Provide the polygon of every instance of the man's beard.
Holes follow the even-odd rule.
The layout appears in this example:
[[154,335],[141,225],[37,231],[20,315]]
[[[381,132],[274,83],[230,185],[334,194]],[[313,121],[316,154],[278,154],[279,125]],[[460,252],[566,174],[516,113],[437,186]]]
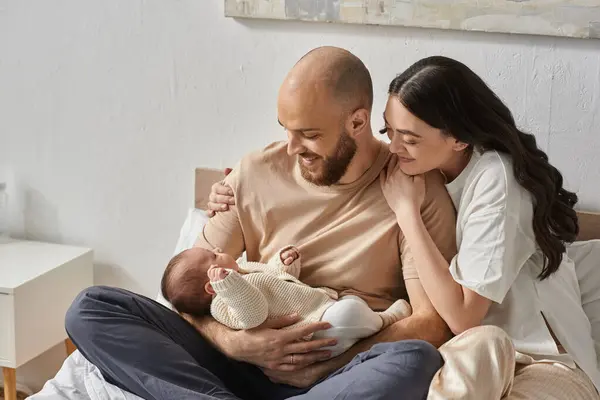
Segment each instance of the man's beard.
[[[330,186],[339,182],[346,172],[350,163],[355,155],[357,148],[355,140],[348,135],[347,132],[343,131],[337,144],[333,155],[325,157],[321,157],[322,162],[321,173],[316,175],[311,173],[302,163],[301,158],[298,161],[302,177],[306,180],[318,186]],[[307,155],[312,155],[314,154],[304,153],[299,155],[301,157]]]

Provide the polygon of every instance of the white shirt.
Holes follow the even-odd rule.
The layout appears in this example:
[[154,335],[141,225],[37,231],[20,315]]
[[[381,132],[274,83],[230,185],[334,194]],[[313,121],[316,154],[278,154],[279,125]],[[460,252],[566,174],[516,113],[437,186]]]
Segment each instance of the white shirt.
[[[482,154],[475,152],[465,170],[453,181],[446,185],[458,213],[456,232],[458,253],[451,262],[450,271],[456,282],[491,300],[492,304],[482,324],[500,326],[510,335],[517,351],[530,356],[536,360],[553,360],[575,367],[574,361],[589,377],[600,391],[600,377],[590,323],[582,308],[580,292],[573,262],[565,255],[558,271],[542,282],[537,278],[542,268],[542,253],[537,245],[532,225],[533,209],[532,195],[515,180],[511,158],[494,151],[489,151]],[[568,354],[560,354],[545,321],[544,316],[554,333]]]

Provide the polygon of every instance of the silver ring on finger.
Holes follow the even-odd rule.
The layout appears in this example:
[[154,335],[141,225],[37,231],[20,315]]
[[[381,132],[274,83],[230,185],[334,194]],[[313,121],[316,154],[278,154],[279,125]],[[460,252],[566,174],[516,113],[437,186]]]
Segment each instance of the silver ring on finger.
[[293,365],[294,365],[294,354],[291,354],[290,357],[290,364]]

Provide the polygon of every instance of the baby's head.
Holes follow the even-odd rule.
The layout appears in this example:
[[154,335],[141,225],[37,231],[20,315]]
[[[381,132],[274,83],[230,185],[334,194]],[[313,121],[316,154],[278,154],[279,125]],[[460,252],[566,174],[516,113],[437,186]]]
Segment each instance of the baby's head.
[[233,258],[217,249],[212,251],[201,248],[191,248],[180,253],[173,257],[168,264],[161,281],[161,289],[163,297],[180,313],[197,317],[208,316],[214,292],[207,274],[211,267],[219,267],[229,269],[237,269],[237,264]]

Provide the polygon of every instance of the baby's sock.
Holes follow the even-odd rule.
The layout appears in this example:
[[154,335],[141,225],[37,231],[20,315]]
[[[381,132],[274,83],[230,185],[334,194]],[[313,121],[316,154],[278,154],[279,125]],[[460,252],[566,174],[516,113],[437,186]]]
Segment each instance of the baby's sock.
[[383,328],[384,328],[394,323],[411,315],[412,313],[412,309],[408,302],[404,300],[398,300],[390,306],[387,310],[377,313],[381,316],[383,323]]

